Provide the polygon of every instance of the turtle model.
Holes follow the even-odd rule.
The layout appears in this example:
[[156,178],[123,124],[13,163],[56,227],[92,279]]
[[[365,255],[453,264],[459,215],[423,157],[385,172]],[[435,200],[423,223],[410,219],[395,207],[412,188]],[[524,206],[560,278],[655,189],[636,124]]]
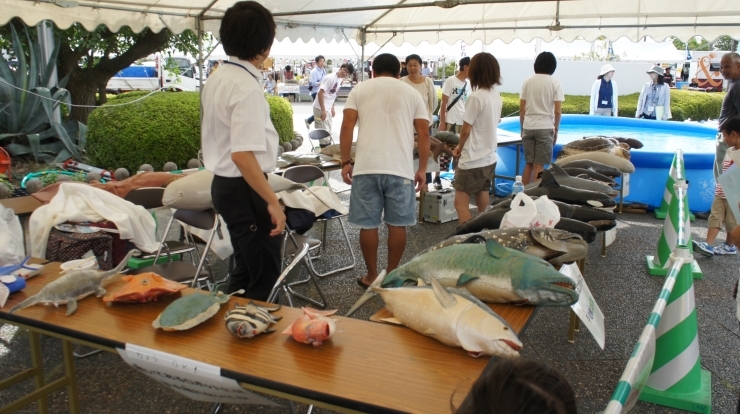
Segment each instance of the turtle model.
[[218,291],[218,285],[214,285],[211,290],[210,294],[199,292],[179,298],[166,307],[164,311],[156,318],[152,325],[156,329],[162,328],[165,331],[178,331],[190,329],[209,319],[217,313],[221,305],[228,302],[231,295],[244,293],[243,289],[228,295]]
[[629,149],[629,146],[611,138],[599,136],[593,137],[585,137],[581,140],[572,141],[563,146],[557,157],[559,159],[569,156],[579,154],[590,152],[605,152],[629,160],[631,156]]

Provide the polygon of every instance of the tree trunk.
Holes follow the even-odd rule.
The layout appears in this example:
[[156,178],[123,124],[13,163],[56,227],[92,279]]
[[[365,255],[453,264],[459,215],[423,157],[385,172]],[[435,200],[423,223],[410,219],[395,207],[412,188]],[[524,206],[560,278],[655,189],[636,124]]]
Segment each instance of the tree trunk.
[[98,89],[98,85],[102,82],[107,82],[107,78],[104,79],[104,75],[93,69],[84,70],[79,68],[74,70],[70,79],[66,87],[69,91],[71,96],[73,105],[84,105],[87,107],[74,106],[70,112],[69,119],[78,121],[86,125],[88,117],[96,104],[95,96]]

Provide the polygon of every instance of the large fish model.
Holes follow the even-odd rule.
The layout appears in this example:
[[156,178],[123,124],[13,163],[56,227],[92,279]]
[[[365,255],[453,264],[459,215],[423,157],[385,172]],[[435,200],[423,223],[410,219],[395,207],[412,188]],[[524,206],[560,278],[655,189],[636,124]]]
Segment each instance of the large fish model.
[[280,305],[269,307],[257,305],[251,300],[247,305],[243,306],[235,305],[233,309],[227,312],[224,317],[226,326],[231,333],[240,338],[253,338],[259,334],[264,332],[269,333],[276,331],[269,326],[276,323],[283,317],[279,316],[274,316],[269,312],[274,312],[280,309]]
[[618,168],[599,162],[593,160],[585,159],[579,160],[574,160],[570,162],[559,161],[558,164],[565,169],[568,168],[577,168],[590,169],[600,174],[610,177],[622,177],[622,172]]
[[165,278],[152,272],[147,272],[132,276],[123,276],[122,279],[125,283],[116,293],[107,295],[102,300],[107,303],[112,302],[142,302],[157,301],[159,297],[186,289],[188,286]]
[[468,293],[465,289],[445,289],[437,280],[432,278],[430,287],[421,281],[418,286],[411,287],[383,288],[378,286],[386,273],[382,272],[370,288],[380,295],[395,318],[386,321],[397,322],[425,335],[435,339],[449,346],[460,347],[467,351],[470,356],[493,355],[508,357],[518,357],[523,345],[510,325],[487,306]]
[[593,180],[607,185],[611,187],[615,187],[617,185],[615,181],[611,178],[605,175],[599,173],[589,168],[568,168],[566,167],[561,169],[572,177],[578,177]]
[[[550,200],[558,207],[560,213],[561,219],[570,219],[583,222],[595,227],[596,231],[606,231],[616,227],[616,216],[614,213],[598,209],[588,206],[581,206],[573,205],[554,200]],[[510,205],[513,200],[510,196],[510,198],[488,207],[484,213],[495,210],[500,210],[507,211],[511,208]],[[463,224],[463,226],[479,218],[478,217]],[[566,228],[564,230],[573,231]],[[536,195],[533,199],[537,199]]]
[[[473,219],[468,221],[457,227],[452,236],[475,233],[485,230],[495,230],[499,228],[504,216],[508,210],[502,208],[484,212]],[[593,225],[583,222],[567,218],[561,217],[560,221],[555,225],[555,229],[562,230],[579,235],[585,242],[590,243],[594,241],[596,237],[597,229]]]
[[547,228],[509,228],[496,230],[486,230],[476,233],[453,236],[419,254],[418,256],[434,250],[464,243],[484,243],[488,240],[495,240],[503,246],[523,252],[543,259],[555,266],[583,259],[588,251],[588,244],[578,235],[562,230]]
[[575,188],[562,185],[547,171],[543,171],[543,177],[538,187],[525,189],[524,193],[530,196],[548,196],[548,198],[572,204],[585,205],[590,205],[596,207],[608,207],[615,206],[616,202],[605,193]]
[[322,311],[310,308],[303,307],[304,314],[296,320],[283,331],[283,335],[290,335],[298,342],[319,346],[325,341],[331,338],[336,331],[336,320],[328,317],[336,313],[337,309]]
[[[437,279],[444,287],[464,287],[474,296],[484,302],[526,304],[548,306],[570,306],[578,300],[578,293],[571,289],[555,285],[558,283],[573,286],[572,280],[555,270],[553,266],[542,259],[513,249],[506,248],[494,240],[487,240],[485,245],[465,243],[443,248],[418,256],[387,274],[381,285],[385,287],[397,287],[423,279],[425,283],[430,284],[432,278]],[[354,304],[347,315],[351,314],[374,295],[369,287],[364,295]]]
[[584,160],[589,160],[615,167],[624,173],[634,173],[635,169],[634,165],[628,160],[609,153],[596,151],[594,152],[590,152],[572,155],[558,159],[558,165],[565,166],[575,161]]
[[549,180],[553,180],[562,186],[591,191],[604,193],[611,196],[617,195],[619,193],[608,185],[588,179],[571,176],[554,162],[551,166],[551,170],[544,170],[541,175],[542,179],[526,185],[525,189],[535,188],[542,182]]

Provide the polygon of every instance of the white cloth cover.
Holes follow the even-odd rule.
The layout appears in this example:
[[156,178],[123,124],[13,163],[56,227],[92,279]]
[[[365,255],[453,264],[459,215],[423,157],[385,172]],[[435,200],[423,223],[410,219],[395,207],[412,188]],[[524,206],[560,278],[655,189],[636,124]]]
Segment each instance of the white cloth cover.
[[78,222],[98,222],[106,220],[113,222],[117,226],[121,239],[129,240],[143,251],[156,251],[159,246],[155,232],[156,227],[154,219],[143,207],[135,205],[111,193],[93,187],[65,183],[60,185],[57,193],[48,204],[40,207],[34,211],[30,218],[29,225],[31,240],[31,254],[36,257],[44,258],[49,234],[53,226],[69,221]]

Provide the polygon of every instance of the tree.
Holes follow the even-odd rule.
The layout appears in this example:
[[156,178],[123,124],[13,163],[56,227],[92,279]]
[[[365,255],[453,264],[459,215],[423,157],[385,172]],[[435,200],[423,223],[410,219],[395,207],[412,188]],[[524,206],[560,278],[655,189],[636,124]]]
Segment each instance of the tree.
[[[699,36],[695,36],[690,38],[688,44],[689,50],[694,51],[709,51],[709,42],[705,39]],[[686,44],[676,37],[672,37],[672,41],[677,50],[686,50]]]
[[725,35],[726,36],[721,36],[716,39],[712,43],[714,50],[721,51],[737,51],[738,41],[729,36]]

